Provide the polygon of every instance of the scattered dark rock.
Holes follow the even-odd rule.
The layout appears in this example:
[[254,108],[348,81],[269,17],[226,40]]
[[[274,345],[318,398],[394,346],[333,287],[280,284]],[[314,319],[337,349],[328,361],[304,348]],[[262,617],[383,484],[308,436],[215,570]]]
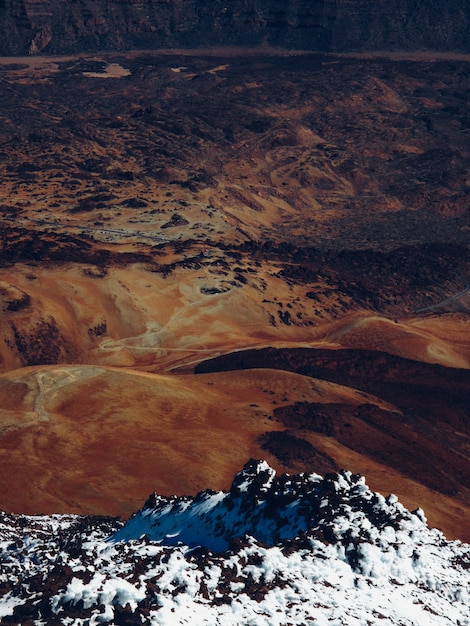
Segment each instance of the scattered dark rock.
[[130,198],[120,203],[123,206],[130,208],[143,208],[149,205],[148,204],[145,200],[144,200],[140,198]]
[[184,226],[188,224],[188,220],[182,216],[176,213],[174,213],[168,222],[167,222],[160,227],[163,229],[171,228],[175,227]]

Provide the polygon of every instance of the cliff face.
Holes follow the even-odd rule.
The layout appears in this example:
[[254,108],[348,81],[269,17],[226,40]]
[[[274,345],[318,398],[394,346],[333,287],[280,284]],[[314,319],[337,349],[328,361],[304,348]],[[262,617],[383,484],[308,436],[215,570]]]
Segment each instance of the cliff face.
[[186,47],[222,45],[256,46],[262,44],[297,49],[331,51],[399,49],[469,50],[470,10],[467,0],[398,0],[392,3],[387,0],[75,0],[0,0],[0,55],[36,54],[40,52],[63,53],[109,49]]

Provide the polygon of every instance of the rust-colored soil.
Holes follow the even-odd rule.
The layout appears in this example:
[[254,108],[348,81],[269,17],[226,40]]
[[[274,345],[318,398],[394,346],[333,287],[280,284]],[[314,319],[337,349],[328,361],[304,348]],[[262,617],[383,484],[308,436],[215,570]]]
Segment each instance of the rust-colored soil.
[[[229,487],[234,474],[247,458],[265,456],[257,439],[267,430],[282,430],[282,425],[273,419],[273,408],[293,402],[320,402],[326,397],[353,405],[363,401],[363,395],[348,388],[286,372],[266,370],[193,376],[171,376],[89,366],[63,366],[20,369],[0,377],[0,401],[3,409],[0,468],[2,498],[10,508],[30,513],[46,510],[106,513],[128,515],[154,490],[164,493],[189,494],[209,486],[219,489]],[[274,458],[274,464],[282,470],[281,465]]]
[[27,513],[73,511],[127,515],[140,506],[150,492],[192,494],[203,488],[224,488],[249,457],[264,457],[280,471],[330,471],[344,467],[364,474],[372,489],[397,493],[408,507],[422,506],[431,522],[450,536],[470,540],[469,432],[470,300],[468,115],[465,96],[470,86],[468,58],[372,57],[213,53],[140,53],[30,60],[0,60],[1,101],[0,150],[0,508]]

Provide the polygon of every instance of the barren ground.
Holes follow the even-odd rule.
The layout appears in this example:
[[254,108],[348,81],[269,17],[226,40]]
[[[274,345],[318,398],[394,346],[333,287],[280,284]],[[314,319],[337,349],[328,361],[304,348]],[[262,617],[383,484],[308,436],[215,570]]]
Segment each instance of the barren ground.
[[469,114],[470,64],[462,56],[331,56],[230,51],[149,53],[0,60],[0,299],[2,310],[0,353],[0,508],[17,512],[88,512],[126,516],[140,506],[151,491],[191,495],[204,488],[227,488],[235,471],[250,457],[264,457],[280,471],[331,471],[342,467],[364,474],[372,489],[396,493],[408,507],[422,506],[431,522],[450,536],[470,540],[469,454],[470,270],[468,249],[470,186]]

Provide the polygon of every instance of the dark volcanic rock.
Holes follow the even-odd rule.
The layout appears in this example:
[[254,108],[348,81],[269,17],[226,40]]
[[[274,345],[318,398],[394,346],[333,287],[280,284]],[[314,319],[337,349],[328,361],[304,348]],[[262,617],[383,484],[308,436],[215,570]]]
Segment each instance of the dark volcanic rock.
[[[291,468],[297,466],[306,466],[315,467],[319,473],[327,473],[338,469],[336,464],[331,457],[315,449],[308,441],[294,435],[292,431],[275,431],[264,433],[259,439],[262,448],[272,454],[287,467]],[[291,412],[295,413],[296,407],[284,407],[285,421],[286,425]]]
[[71,52],[104,49],[184,47],[230,45],[254,46],[262,44],[291,48],[314,50],[413,49],[468,50],[469,19],[470,9],[466,0],[399,0],[393,3],[382,0],[273,0],[266,2],[255,0],[235,0],[226,3],[212,0],[171,0],[164,2],[157,0],[117,0],[113,2],[83,0],[64,2],[57,0],[3,0],[0,4],[0,53],[4,55]]

